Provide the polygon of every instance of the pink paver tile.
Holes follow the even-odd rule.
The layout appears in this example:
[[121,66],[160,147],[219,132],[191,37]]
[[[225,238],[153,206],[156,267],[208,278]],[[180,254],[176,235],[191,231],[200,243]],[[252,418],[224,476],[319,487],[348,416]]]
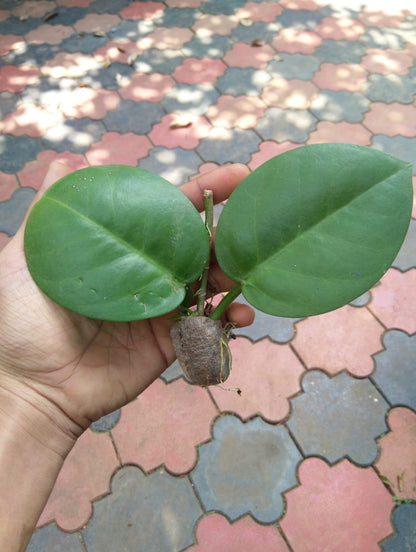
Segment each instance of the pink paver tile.
[[314,96],[319,92],[318,88],[311,82],[297,79],[289,80],[282,77],[274,77],[263,90],[261,94],[262,100],[269,106],[279,107],[284,109],[288,108],[299,109],[308,109]]
[[280,525],[291,547],[298,552],[315,552],[319,551],[332,552],[379,552],[378,541],[392,533],[390,516],[393,505],[391,496],[372,468],[357,468],[346,459],[331,467],[319,458],[308,458],[300,465],[299,472],[300,486],[286,493],[287,511]]
[[385,12],[385,10],[376,10],[372,9],[367,6],[364,6],[361,12],[358,13],[358,19],[367,27],[378,27],[382,29],[389,28],[399,28],[404,19],[404,13],[396,14],[390,14]]
[[216,513],[203,517],[199,522],[196,531],[196,536],[197,544],[187,549],[187,552],[226,552],[288,552],[288,548],[275,526],[266,526],[258,524],[248,515],[231,524],[226,517]]
[[131,63],[130,60],[134,59],[142,53],[135,41],[120,39],[118,40],[112,40],[108,42],[102,47],[95,51],[94,56],[99,62],[103,63],[104,61],[126,63]]
[[321,45],[322,39],[316,32],[293,28],[284,28],[274,37],[271,44],[277,52],[284,52],[293,54],[297,53],[306,54],[313,54],[317,48]]
[[297,334],[291,344],[309,369],[316,368],[322,369],[333,376],[346,368],[352,376],[365,377],[372,373],[374,369],[372,355],[383,349],[381,338],[384,331],[383,327],[366,308],[358,308],[347,305],[341,308],[331,312],[307,318],[296,323]]
[[254,22],[257,21],[270,22],[274,22],[277,16],[281,14],[283,10],[282,6],[276,3],[264,2],[256,3],[258,2],[247,2],[244,6],[240,7],[236,12],[236,16],[239,20],[244,19],[249,19]]
[[287,142],[279,143],[271,141],[266,141],[261,143],[258,151],[253,154],[250,161],[248,165],[251,170],[253,170],[268,160],[275,156],[300,146],[300,144],[296,144],[291,142]]
[[204,0],[165,0],[165,4],[169,7],[188,8],[195,8],[199,7]]
[[401,329],[410,334],[416,333],[416,294],[412,292],[416,289],[416,269],[411,269],[403,273],[396,269],[392,268],[384,275],[380,285],[374,288],[372,292],[372,301],[369,307],[373,313],[377,316],[386,327],[390,329]]
[[63,118],[62,113],[57,109],[53,107],[38,106],[30,103],[22,103],[17,107],[16,111],[8,114],[0,124],[0,132],[11,134],[18,136],[26,135],[34,137],[41,137],[45,131],[59,123]]
[[73,531],[79,529],[88,522],[92,512],[92,506],[91,501],[104,494],[108,493],[112,474],[120,465],[112,442],[108,434],[96,434],[88,429],[79,439],[66,459],[49,499],[38,522],[38,527],[55,520],[60,528],[67,531]]
[[226,128],[233,128],[238,127],[244,129],[252,128],[256,126],[259,118],[263,117],[267,106],[258,98],[254,96],[240,96],[236,97],[231,95],[224,95],[219,97],[217,104],[210,106],[207,112],[207,117],[214,126],[220,126]]
[[27,186],[39,190],[42,183],[52,161],[58,161],[64,163],[69,167],[72,172],[88,166],[84,156],[80,154],[76,154],[68,151],[60,153],[50,150],[46,150],[39,153],[36,159],[27,163],[24,167],[17,175],[22,186]]
[[239,25],[239,21],[235,15],[227,15],[221,14],[219,15],[203,14],[192,26],[193,31],[200,37],[205,37],[213,35],[229,35],[233,29]]
[[219,165],[213,162],[208,162],[201,164],[198,168],[198,172],[195,174],[189,177],[189,180],[191,180],[198,177],[203,174],[210,172],[218,168],[220,166]]
[[5,201],[10,199],[12,195],[19,187],[19,185],[16,176],[14,175],[0,172],[0,202]]
[[136,1],[137,2],[132,2],[127,6],[121,10],[120,15],[123,19],[142,20],[153,19],[164,12],[165,6],[163,2],[155,1],[150,1],[146,2]]
[[85,155],[90,165],[117,164],[123,164],[136,166],[138,160],[147,156],[149,150],[152,146],[147,137],[143,135],[137,135],[133,133],[120,134],[117,132],[108,132],[103,136],[102,140],[93,144],[90,149]]
[[322,89],[332,90],[336,91],[343,90],[347,90],[352,92],[361,91],[367,80],[368,74],[366,70],[358,64],[346,63],[337,64],[329,63],[322,63],[319,69],[312,78],[312,80],[316,85]]
[[184,63],[175,69],[172,76],[178,82],[189,84],[214,84],[218,78],[226,71],[227,67],[220,59],[202,58],[204,59],[192,58],[187,58]]
[[380,73],[384,75],[396,74],[400,75],[404,75],[408,74],[410,68],[414,62],[413,58],[405,52],[389,49],[373,48],[366,51],[368,52],[363,56],[361,63],[369,72],[376,73]]
[[391,431],[379,439],[378,443],[380,451],[379,458],[375,463],[375,467],[382,477],[383,481],[390,486],[394,494],[401,499],[411,499],[416,501],[416,414],[410,409],[403,407],[399,407],[391,410],[388,416],[387,421]]
[[99,67],[98,61],[92,56],[87,54],[77,53],[60,52],[53,58],[45,62],[41,69],[42,74],[56,79],[65,78],[76,78],[85,75],[91,70]]
[[406,105],[398,103],[387,104],[375,102],[370,105],[370,110],[364,114],[363,124],[374,134],[383,134],[389,136],[401,135],[408,137],[412,137],[416,136],[416,105]]
[[18,49],[24,45],[24,41],[23,41],[21,36],[14,35],[12,34],[0,36],[0,56],[4,56],[8,54],[12,50]]
[[22,65],[18,67],[11,65],[6,65],[0,68],[0,91],[7,91],[13,93],[21,92],[28,85],[34,84],[38,81],[40,74],[39,69],[26,65]]
[[68,94],[64,101],[60,104],[60,108],[63,114],[67,117],[79,118],[88,117],[92,119],[99,120],[105,117],[108,112],[116,108],[120,101],[120,97],[116,91],[103,89],[94,89],[87,87],[81,87],[73,91],[70,95]]
[[254,47],[249,44],[243,43],[235,43],[231,50],[227,51],[224,57],[224,61],[231,67],[251,67],[259,69],[265,68],[271,59],[273,59],[275,52],[272,47],[267,44],[259,47]]
[[189,114],[181,116],[173,113],[163,116],[160,122],[154,125],[148,136],[154,145],[163,146],[172,149],[178,147],[189,150],[194,149],[198,146],[200,140],[208,135],[211,126],[205,117]]
[[244,421],[258,413],[266,420],[273,423],[281,421],[288,416],[290,409],[289,397],[293,396],[301,390],[300,380],[304,370],[302,365],[288,345],[277,344],[266,338],[253,344],[249,339],[240,336],[230,344],[233,360],[232,372],[225,385],[227,389],[241,389],[241,394],[216,387],[212,387],[210,390],[218,406],[222,412],[236,412]]
[[127,84],[119,88],[119,93],[124,99],[136,101],[141,101],[160,102],[167,92],[172,89],[175,84],[174,80],[168,75],[163,75],[158,73],[144,74],[135,73]]
[[312,144],[316,143],[337,142],[346,142],[361,145],[371,145],[371,132],[359,123],[350,123],[343,121],[339,122],[321,121],[316,124],[316,130],[310,133],[307,143]]
[[185,473],[192,469],[197,460],[197,446],[211,437],[211,423],[218,413],[206,390],[200,387],[189,385],[181,378],[167,385],[161,378],[157,380],[134,401],[123,408],[120,420],[112,432],[117,449],[123,463],[136,463],[147,471],[164,464],[168,470],[176,474]]
[[91,13],[84,18],[75,22],[73,26],[77,32],[83,32],[88,33],[100,31],[107,33],[112,27],[116,27],[120,22],[120,18],[116,15],[110,14],[103,14]]
[[59,6],[72,7],[87,7],[96,0],[55,0],[57,5]]
[[12,10],[12,15],[19,17],[41,18],[56,7],[54,1],[42,0],[30,0],[32,1],[27,1],[20,5],[16,7]]
[[319,7],[315,1],[316,0],[280,0],[280,5],[285,8],[295,10],[303,10],[316,11]]
[[365,26],[357,20],[346,17],[335,18],[331,17],[324,17],[318,26],[314,29],[323,39],[344,40],[349,40],[354,41],[358,40],[365,31]]
[[147,49],[154,48],[162,50],[167,49],[180,49],[186,42],[190,41],[194,34],[188,29],[177,27],[170,27],[168,28],[162,27],[155,30],[144,38],[140,39],[137,43],[140,49],[144,50]]
[[4,10],[0,9],[0,21],[3,21],[9,18],[10,16],[10,12],[8,10]]
[[64,25],[57,25],[43,24],[36,28],[31,31],[25,35],[27,42],[35,44],[59,44],[66,38],[72,35],[74,31],[70,26]]
[[405,51],[414,58],[416,58],[416,36],[409,36],[407,40],[408,40],[405,46]]
[[12,237],[2,232],[0,232],[0,251],[9,243],[12,238]]

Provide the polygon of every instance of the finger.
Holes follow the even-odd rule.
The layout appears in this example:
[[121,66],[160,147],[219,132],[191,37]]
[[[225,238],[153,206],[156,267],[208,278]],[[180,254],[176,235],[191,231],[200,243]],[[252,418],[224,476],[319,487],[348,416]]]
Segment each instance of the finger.
[[251,307],[247,305],[234,302],[227,309],[226,313],[227,319],[238,327],[243,327],[251,325],[254,321],[255,317],[255,311]]
[[67,164],[61,161],[53,161],[49,167],[48,171],[46,175],[43,183],[40,189],[40,193],[41,195],[53,184],[58,180],[64,176],[70,173],[71,171]]
[[214,201],[214,205],[227,199],[232,192],[245,177],[249,174],[249,170],[245,165],[239,164],[230,164],[213,170],[194,178],[187,183],[179,187],[179,188],[191,201],[199,211],[204,211],[204,203],[203,192],[205,188],[213,191]]

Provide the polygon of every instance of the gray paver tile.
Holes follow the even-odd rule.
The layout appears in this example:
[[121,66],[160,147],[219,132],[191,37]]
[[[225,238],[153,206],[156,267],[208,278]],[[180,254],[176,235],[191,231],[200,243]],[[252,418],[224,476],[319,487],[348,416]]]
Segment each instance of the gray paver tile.
[[298,29],[313,30],[322,20],[323,14],[318,11],[313,10],[291,9],[285,9],[275,20],[284,27],[288,27]]
[[83,153],[87,151],[93,143],[99,141],[105,132],[105,127],[101,121],[94,121],[87,118],[81,119],[67,119],[53,127],[47,130],[41,139],[41,141],[45,149],[50,149],[59,152],[70,151],[74,153]]
[[10,199],[0,203],[0,232],[4,232],[10,236],[14,235],[19,228],[26,214],[28,208],[36,193],[34,189],[26,187],[16,190]]
[[102,417],[98,420],[92,423],[90,427],[92,431],[99,432],[103,432],[108,431],[115,427],[118,422],[120,418],[121,413],[120,409],[113,412]]
[[159,122],[164,114],[163,110],[159,104],[154,102],[145,102],[147,101],[136,102],[129,100],[124,100],[114,109],[108,112],[103,121],[106,128],[111,131],[117,131],[122,133],[133,132],[137,134],[147,134],[155,123]]
[[159,50],[154,48],[152,48],[143,52],[136,60],[134,64],[135,72],[150,73],[172,74],[175,68],[183,63],[184,57],[181,51],[172,49]]
[[[23,168],[26,163],[35,159],[38,154],[42,149],[38,139],[27,136],[16,136],[5,134],[0,135],[0,171],[12,174],[19,172]],[[7,151],[7,155],[3,154]]]
[[142,168],[146,169],[155,173],[177,186],[185,183],[189,177],[197,173],[201,162],[200,157],[192,150],[185,150],[181,148],[177,148],[169,149],[161,146],[151,149],[147,157],[140,160],[138,165]]
[[393,523],[397,533],[385,541],[380,545],[383,552],[413,552],[416,548],[416,504],[401,504],[393,513]]
[[207,57],[221,60],[227,51],[231,49],[233,44],[229,37],[216,35],[208,36],[200,36],[196,35],[188,42],[184,44],[181,50],[184,55],[188,57],[193,57],[201,59]]
[[339,40],[325,39],[315,52],[316,57],[320,59],[322,62],[339,63],[359,63],[366,51],[366,49],[364,45],[357,41]]
[[226,129],[216,127],[210,131],[208,137],[201,140],[199,145],[196,150],[205,162],[212,162],[222,164],[233,162],[248,163],[253,152],[257,151],[261,140],[253,130],[243,130],[238,128]]
[[240,25],[232,31],[231,36],[236,42],[241,42],[250,43],[256,39],[261,39],[269,44],[283,26],[275,22],[269,22],[255,21],[252,25],[248,26]]
[[412,219],[410,222],[409,229],[406,236],[405,240],[392,266],[396,267],[402,271],[408,270],[412,268],[416,268],[416,220]]
[[232,15],[237,9],[245,4],[247,0],[206,0],[201,3],[200,9],[205,13],[210,14],[221,14]]
[[391,137],[383,135],[374,135],[372,141],[373,147],[409,162],[413,164],[413,174],[416,174],[415,151],[416,153],[416,138],[409,138],[402,136],[397,136]]
[[84,552],[79,536],[76,534],[71,534],[65,533],[58,529],[55,524],[50,524],[36,531],[32,537],[25,552]]
[[252,96],[256,96],[260,95],[262,90],[270,82],[271,78],[270,74],[265,70],[250,68],[228,68],[222,76],[217,79],[216,86],[223,94],[229,94],[235,96],[245,95]]
[[176,84],[165,96],[161,103],[168,113],[176,112],[177,113],[192,112],[190,113],[201,115],[206,113],[209,107],[215,103],[219,95],[218,91],[211,85],[207,84],[197,84],[193,85],[185,84]]
[[317,121],[316,117],[306,110],[284,109],[272,107],[267,109],[263,118],[259,119],[256,131],[266,140],[273,140],[279,142],[289,141],[300,144],[306,142],[311,131],[315,129]]
[[103,46],[108,42],[109,38],[106,36],[98,36],[94,34],[84,33],[74,33],[73,35],[65,39],[60,43],[59,47],[59,51],[63,51],[71,53],[81,52],[87,54],[92,54],[99,48]]
[[405,104],[413,103],[415,91],[415,83],[413,79],[407,75],[403,76],[391,74],[392,75],[370,74],[367,81],[364,86],[363,90],[363,94],[372,101],[378,102],[389,103],[397,102]]
[[267,69],[272,76],[281,76],[287,79],[291,79],[310,80],[318,69],[321,62],[315,56],[302,54],[292,54],[282,53],[279,54],[280,60],[272,60],[268,65]]
[[323,90],[312,100],[310,111],[320,120],[325,120],[335,122],[346,121],[352,123],[361,122],[363,119],[363,115],[369,108],[370,101],[364,96],[358,92]]

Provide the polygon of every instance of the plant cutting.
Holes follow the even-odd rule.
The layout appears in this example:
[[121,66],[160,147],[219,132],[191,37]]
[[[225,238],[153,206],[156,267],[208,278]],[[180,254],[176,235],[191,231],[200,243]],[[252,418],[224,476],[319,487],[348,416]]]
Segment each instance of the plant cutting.
[[44,293],[62,306],[88,317],[114,321],[135,321],[171,313],[179,319],[173,324],[171,335],[179,361],[190,381],[199,385],[223,383],[231,371],[231,356],[228,346],[230,328],[223,321],[225,310],[241,293],[252,306],[271,315],[297,318],[324,313],[345,305],[372,287],[390,267],[406,235],[412,211],[412,164],[368,147],[335,143],[303,146],[274,157],[256,169],[234,190],[220,215],[215,237],[215,255],[222,270],[236,284],[214,309],[207,294],[213,228],[212,195],[205,193],[205,224],[189,200],[176,188],[159,176],[139,168],[117,165],[91,167],[69,174],[54,184],[34,206],[28,218],[25,233],[25,251],[28,267],[35,282]]

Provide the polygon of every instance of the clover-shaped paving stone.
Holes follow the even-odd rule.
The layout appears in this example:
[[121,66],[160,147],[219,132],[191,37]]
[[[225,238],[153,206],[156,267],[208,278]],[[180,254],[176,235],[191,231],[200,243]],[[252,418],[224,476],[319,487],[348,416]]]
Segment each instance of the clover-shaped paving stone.
[[380,545],[383,552],[413,552],[416,548],[416,504],[404,504],[394,511],[393,518],[393,522],[397,532],[397,534],[391,537]]
[[60,551],[71,552],[83,552],[84,549],[77,534],[70,534],[60,531],[55,524],[50,524],[36,531],[33,535],[25,552],[56,552]]
[[159,470],[146,477],[138,467],[126,466],[119,470],[112,479],[111,494],[94,504],[94,511],[91,521],[83,532],[83,538],[88,552],[102,552],[106,550],[152,552],[170,552],[184,549],[194,543],[193,528],[197,519],[201,516],[202,512],[188,479],[172,477],[163,470]]
[[292,415],[287,424],[305,455],[318,455],[326,458],[329,462],[333,463],[346,456],[359,465],[370,465],[377,456],[376,438],[387,429],[385,415],[389,406],[382,396],[368,379],[353,379],[344,371],[332,379],[316,369],[305,374],[302,383],[304,393],[292,399]]
[[245,424],[233,416],[224,416],[215,423],[213,433],[215,439],[200,448],[200,458],[196,467],[190,475],[203,505],[206,510],[221,510],[231,521],[248,513],[260,523],[273,523],[283,514],[284,503],[281,494],[296,485],[296,467],[301,459],[299,451],[283,426],[271,426],[257,417]]
[[383,340],[385,350],[374,356],[376,368],[373,378],[375,382],[380,388],[389,401],[394,405],[405,405],[416,410],[416,379],[415,375],[416,363],[416,335],[410,336],[404,332],[397,330],[392,330],[385,333]]

